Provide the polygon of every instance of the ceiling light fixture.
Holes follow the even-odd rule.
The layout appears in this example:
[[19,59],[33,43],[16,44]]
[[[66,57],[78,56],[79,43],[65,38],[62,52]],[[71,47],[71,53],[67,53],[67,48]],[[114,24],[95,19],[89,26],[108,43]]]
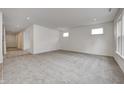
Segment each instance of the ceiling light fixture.
[[92,19],[95,21],[96,21],[96,18]]
[[27,20],[30,20],[30,17],[26,17]]

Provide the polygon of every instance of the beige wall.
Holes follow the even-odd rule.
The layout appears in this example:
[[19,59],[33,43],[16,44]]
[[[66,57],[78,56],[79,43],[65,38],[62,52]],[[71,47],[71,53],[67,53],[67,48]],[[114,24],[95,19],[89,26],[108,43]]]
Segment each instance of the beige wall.
[[17,48],[22,49],[23,49],[23,32],[21,32],[17,34]]
[[6,33],[6,46],[7,48],[12,47],[17,47],[17,41],[16,34],[14,33]]

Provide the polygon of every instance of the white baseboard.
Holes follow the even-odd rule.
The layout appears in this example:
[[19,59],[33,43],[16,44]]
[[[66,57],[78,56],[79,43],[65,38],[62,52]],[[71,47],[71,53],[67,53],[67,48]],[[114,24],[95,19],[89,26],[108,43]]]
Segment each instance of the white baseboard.
[[115,56],[113,56],[115,60],[123,72],[124,72],[124,59],[120,57],[116,52],[114,55]]

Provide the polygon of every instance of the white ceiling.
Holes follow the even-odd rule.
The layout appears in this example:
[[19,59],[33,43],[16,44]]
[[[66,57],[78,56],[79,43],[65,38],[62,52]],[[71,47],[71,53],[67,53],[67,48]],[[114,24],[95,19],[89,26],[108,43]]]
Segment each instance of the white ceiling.
[[[23,29],[24,29],[32,24],[37,24],[51,28],[56,28],[54,29],[61,28],[67,28],[79,26],[84,25],[98,24],[101,23],[112,21],[114,17],[117,12],[118,9],[114,8],[111,12],[107,11],[110,9],[106,8],[3,8],[5,9],[0,9],[3,13],[4,17],[3,19],[4,23],[5,26],[7,31],[17,32],[22,30]],[[30,20],[27,20],[26,17],[30,17]],[[97,20],[94,20],[95,19]]]

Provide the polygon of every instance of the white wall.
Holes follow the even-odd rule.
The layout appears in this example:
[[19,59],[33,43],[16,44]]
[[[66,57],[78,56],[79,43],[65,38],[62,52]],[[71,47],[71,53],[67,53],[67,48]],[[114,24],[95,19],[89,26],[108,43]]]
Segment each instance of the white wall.
[[[60,34],[58,30],[48,29],[48,28],[37,25],[34,25],[30,27],[23,31],[24,39],[24,50],[26,49],[30,49],[30,51],[29,52],[33,54],[41,53],[49,51],[57,50],[60,49],[74,51],[85,53],[100,55],[104,55],[113,56],[114,46],[114,38],[113,27],[113,23],[111,22],[103,24],[88,26],[86,26],[70,29],[71,30],[65,29],[65,31],[60,31]],[[96,35],[92,36],[91,33],[91,29],[93,28],[97,28],[99,27],[103,27],[104,31],[104,35]],[[63,38],[62,35],[63,32],[68,32],[68,30],[70,34],[69,38]],[[30,37],[30,41],[29,39]]]
[[24,35],[24,40],[25,38],[24,43],[24,50],[29,49],[30,49],[30,32],[29,31],[25,31],[23,35]]
[[114,41],[115,39],[114,46],[115,46],[114,51],[114,57],[116,61],[119,65],[123,72],[124,72],[124,59],[117,54],[116,51],[116,24],[115,24],[118,17],[122,12],[122,8],[118,13],[116,17],[115,16],[114,25],[114,34],[115,32],[114,37]]
[[[113,44],[114,40],[113,42],[114,37],[113,28],[113,24],[111,21],[110,23],[100,24],[99,25],[85,26],[80,27],[71,29],[69,30],[70,34],[69,38],[63,38],[62,35],[63,32],[68,32],[66,31],[62,31],[60,35],[61,36],[60,39],[61,49],[66,50],[81,52],[86,53],[100,55],[106,55],[111,56],[113,55],[114,47],[113,48],[114,42]],[[104,31],[104,35],[96,35],[92,36],[91,33],[91,29],[94,28],[100,28],[98,27],[103,27]]]
[[16,34],[14,33],[6,33],[6,46],[7,48],[12,47],[17,47],[17,41]]
[[45,28],[47,27],[42,27],[38,25],[34,25],[33,28],[33,52],[34,54],[41,53],[49,51],[51,51],[59,49],[59,31],[51,29]]
[[23,34],[23,50],[24,50],[30,53],[35,54],[46,52],[56,50],[60,49],[59,48],[59,31],[51,29],[49,29],[45,27],[39,26],[41,25],[33,25],[29,27],[22,32]]
[[3,53],[2,46],[3,48],[2,43],[2,29],[3,31],[2,27],[2,23],[3,25],[2,20],[2,13],[0,11],[0,63],[4,62],[3,61]]
[[31,26],[29,27],[23,31],[23,50],[28,51],[26,52],[32,53],[33,51],[33,44],[31,43],[33,43],[32,39],[33,39],[32,35],[33,31],[33,26]]

